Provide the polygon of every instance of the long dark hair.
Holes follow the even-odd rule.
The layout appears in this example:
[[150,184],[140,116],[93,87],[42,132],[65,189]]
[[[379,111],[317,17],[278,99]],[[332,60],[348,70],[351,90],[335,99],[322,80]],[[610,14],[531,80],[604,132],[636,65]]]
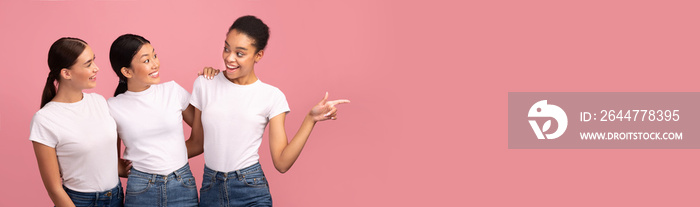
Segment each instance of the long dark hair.
[[85,41],[77,38],[68,37],[64,37],[55,41],[51,46],[48,53],[48,65],[50,70],[46,81],[42,96],[41,105],[42,108],[55,97],[57,92],[56,87],[56,83],[59,79],[60,75],[60,71],[64,68],[68,68],[75,64],[78,58],[86,48],[87,44]]
[[127,78],[121,73],[121,68],[125,67],[127,68],[131,67],[131,62],[134,56],[140,50],[142,46],[146,44],[150,44],[150,41],[141,36],[132,34],[125,34],[120,36],[112,43],[109,56],[112,68],[116,74],[119,78],[119,82],[114,94],[116,96],[127,91]]

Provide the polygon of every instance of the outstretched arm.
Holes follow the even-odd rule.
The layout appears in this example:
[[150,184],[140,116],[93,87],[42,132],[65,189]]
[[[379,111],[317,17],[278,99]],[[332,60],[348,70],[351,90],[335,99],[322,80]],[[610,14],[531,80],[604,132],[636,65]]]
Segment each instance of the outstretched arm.
[[50,198],[57,207],[73,207],[75,206],[70,198],[63,188],[62,185],[62,180],[60,175],[59,166],[55,149],[40,143],[32,142],[41,176],[42,180]]
[[275,167],[279,172],[284,173],[290,169],[299,156],[313,129],[316,123],[316,122],[330,119],[335,120],[337,115],[337,109],[335,105],[343,103],[349,103],[349,100],[341,100],[327,101],[328,93],[326,93],[325,97],[306,115],[299,129],[290,142],[288,142],[285,129],[285,123],[286,113],[279,114],[271,119],[269,123],[270,127],[269,131],[271,156]]

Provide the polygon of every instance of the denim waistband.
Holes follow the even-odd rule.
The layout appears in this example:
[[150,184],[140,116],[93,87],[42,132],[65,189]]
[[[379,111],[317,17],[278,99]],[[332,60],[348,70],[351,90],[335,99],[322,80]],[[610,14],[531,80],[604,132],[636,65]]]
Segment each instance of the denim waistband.
[[234,179],[238,177],[240,176],[238,175],[244,175],[257,172],[262,171],[261,164],[257,163],[247,167],[237,170],[228,172],[224,172],[216,171],[206,166],[206,164],[205,163],[204,173],[216,177],[220,176],[229,178]]
[[178,179],[182,177],[182,175],[189,174],[191,174],[190,168],[188,163],[187,162],[184,166],[177,170],[167,175],[153,174],[140,171],[133,168],[131,170],[129,176],[137,176],[145,178],[150,179],[155,182],[155,181],[162,180],[166,180],[169,178],[176,178]]
[[115,196],[118,196],[121,191],[122,193],[122,190],[121,181],[120,181],[117,186],[109,190],[101,192],[83,192],[75,191],[70,189],[65,186],[63,186],[63,188],[66,192],[67,193],[73,196],[77,196],[78,198],[76,199],[89,200],[94,200],[92,199],[101,200],[108,200]]

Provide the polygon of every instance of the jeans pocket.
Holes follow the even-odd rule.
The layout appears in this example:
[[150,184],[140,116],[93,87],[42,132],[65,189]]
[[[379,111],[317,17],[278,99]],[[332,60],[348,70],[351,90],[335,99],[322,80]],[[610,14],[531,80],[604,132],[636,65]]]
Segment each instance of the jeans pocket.
[[202,186],[200,189],[200,193],[203,192],[205,192],[211,189],[214,184],[215,180],[215,176],[212,175],[208,173],[204,173],[203,175],[203,179]]
[[71,200],[74,204],[77,207],[91,207],[95,206],[95,200],[93,199],[90,200],[77,198],[71,198]]
[[130,175],[127,181],[127,183],[126,192],[130,195],[135,195],[146,192],[153,185],[154,184],[149,181],[149,179],[138,176],[132,176]]
[[94,195],[87,195],[84,193],[78,193],[68,189],[64,187],[66,193],[69,197],[76,207],[90,207],[95,206],[95,200],[96,200]]
[[185,174],[181,177],[180,182],[181,183],[183,187],[190,188],[196,188],[196,184],[195,179],[192,175],[191,173],[186,173],[188,174]]
[[268,185],[266,178],[262,172],[263,171],[259,171],[259,172],[252,173],[244,176],[244,180],[246,185],[252,187],[267,187]]

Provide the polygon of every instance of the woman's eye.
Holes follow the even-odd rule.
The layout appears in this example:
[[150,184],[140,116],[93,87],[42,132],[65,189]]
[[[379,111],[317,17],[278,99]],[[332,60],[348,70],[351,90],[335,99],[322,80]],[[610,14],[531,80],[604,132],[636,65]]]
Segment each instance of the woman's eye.
[[229,49],[225,47],[224,46],[224,51],[227,52],[229,52]]
[[143,62],[145,63],[149,63],[150,61],[150,59],[148,59]]
[[243,53],[239,52],[238,51],[237,56],[242,57],[243,55]]
[[157,58],[157,54],[154,54],[154,58]]

